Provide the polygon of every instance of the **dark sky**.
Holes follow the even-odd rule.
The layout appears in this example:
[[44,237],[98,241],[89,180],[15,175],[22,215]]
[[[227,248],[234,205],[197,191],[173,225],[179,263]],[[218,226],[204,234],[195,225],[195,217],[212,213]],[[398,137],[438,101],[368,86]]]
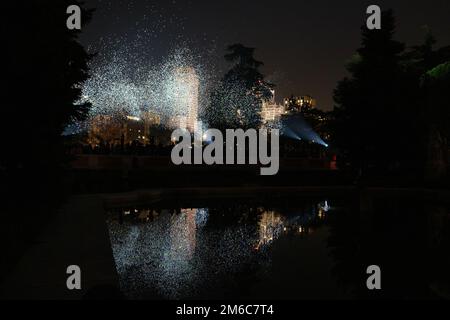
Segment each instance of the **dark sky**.
[[345,75],[345,63],[360,45],[360,26],[365,23],[367,6],[375,3],[383,9],[393,8],[397,18],[397,30],[396,39],[404,42],[409,46],[419,44],[424,35],[423,26],[429,26],[438,40],[437,46],[450,45],[450,0],[399,1],[316,0],[312,1],[258,0],[223,1],[215,0],[204,1],[162,0],[156,1],[134,0],[85,0],[87,6],[97,8],[92,21],[83,31],[82,43],[96,47],[101,38],[118,39],[134,39],[138,34],[145,43],[148,53],[156,58],[164,56],[172,48],[182,44],[195,47],[199,51],[214,47],[221,62],[227,44],[239,43],[257,48],[256,57],[264,62],[263,73],[277,85],[276,89],[278,101],[291,93],[298,94],[309,94],[317,98],[319,107],[328,111],[333,106],[332,93],[337,81]]

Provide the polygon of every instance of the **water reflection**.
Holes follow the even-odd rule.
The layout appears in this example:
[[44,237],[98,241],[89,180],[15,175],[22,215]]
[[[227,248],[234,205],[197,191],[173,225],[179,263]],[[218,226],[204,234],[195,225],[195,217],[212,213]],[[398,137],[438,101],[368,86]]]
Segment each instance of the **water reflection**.
[[327,213],[330,209],[327,199],[325,201],[317,203],[316,208],[311,208],[311,210],[302,212],[301,214],[286,216],[274,210],[266,210],[263,208],[258,208],[259,214],[258,229],[259,227],[259,239],[255,245],[255,249],[258,250],[263,247],[270,244],[274,240],[279,238],[283,234],[291,232],[297,233],[300,235],[304,235],[311,234],[318,225],[320,225],[320,221],[324,221]]
[[272,211],[263,211],[261,215],[258,223],[259,229],[259,238],[258,242],[255,247],[255,249],[259,249],[262,246],[270,244],[273,240],[278,238],[282,231],[282,230],[286,231],[288,229],[285,225],[285,220],[280,214],[276,212],[271,210]]
[[[371,201],[372,209],[361,211],[359,201],[330,199],[308,200],[289,199],[284,201],[260,205],[251,202],[228,200],[232,204],[213,205],[203,208],[175,207],[162,203],[157,206],[125,208],[111,212],[108,221],[114,255],[123,291],[131,298],[169,298],[173,299],[192,298],[341,298],[352,297],[375,298],[408,298],[445,296],[448,292],[449,242],[449,216],[447,208],[414,201],[400,201],[396,199]],[[370,293],[366,287],[366,266],[377,263],[383,270],[383,291]]]
[[196,243],[196,221],[198,209],[181,209],[181,213],[177,215],[173,215],[171,218],[171,223],[169,227],[170,231],[170,249],[167,256],[170,262],[177,261],[181,262],[190,260],[194,254]]

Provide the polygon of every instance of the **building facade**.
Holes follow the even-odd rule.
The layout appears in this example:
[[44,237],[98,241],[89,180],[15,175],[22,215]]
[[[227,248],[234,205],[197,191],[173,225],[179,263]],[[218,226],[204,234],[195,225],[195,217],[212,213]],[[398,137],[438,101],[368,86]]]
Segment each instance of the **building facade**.
[[272,98],[269,100],[263,100],[261,109],[261,113],[262,126],[264,126],[270,124],[271,122],[275,122],[279,121],[282,115],[287,113],[285,106],[281,104],[277,104],[275,100],[275,92],[276,91],[272,90]]
[[296,96],[292,95],[289,97],[284,99],[284,106],[290,111],[302,112],[307,110],[314,109],[316,106],[316,99],[315,99],[309,95]]
[[143,110],[137,115],[118,114],[110,115],[96,115],[90,119],[88,133],[88,144],[95,146],[103,143],[111,145],[137,143],[145,145],[150,144],[163,144],[170,143],[170,134],[167,138],[167,131],[177,128],[185,128],[193,132],[198,119],[199,99],[199,78],[194,68],[190,67],[181,67],[174,70],[171,91],[166,98],[168,99],[171,109],[168,116],[163,117],[155,111]]

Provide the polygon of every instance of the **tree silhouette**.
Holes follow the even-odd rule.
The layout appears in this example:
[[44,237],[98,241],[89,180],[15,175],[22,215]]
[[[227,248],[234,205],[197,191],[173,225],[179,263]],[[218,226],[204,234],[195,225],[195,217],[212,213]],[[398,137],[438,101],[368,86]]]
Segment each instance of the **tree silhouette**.
[[419,181],[423,175],[427,137],[428,115],[433,112],[430,107],[429,93],[423,85],[421,80],[430,69],[450,58],[446,48],[434,51],[432,47],[435,41],[429,32],[423,44],[405,51],[403,44],[393,39],[395,28],[395,21],[392,11],[382,12],[382,28],[378,30],[369,30],[363,26],[362,31],[362,46],[346,67],[351,76],[345,78],[338,83],[334,93],[336,105],[333,114],[334,119],[333,128],[334,144],[340,148],[339,166],[347,165],[363,174],[396,172],[405,174]]
[[[427,165],[429,155],[428,152],[430,144],[435,144],[438,140],[430,136],[437,135],[443,138],[442,142],[438,149],[441,149],[441,154],[446,154],[448,145],[446,141],[445,126],[441,121],[449,118],[448,113],[448,108],[439,108],[446,102],[437,103],[436,98],[445,100],[444,95],[448,98],[448,94],[441,90],[434,91],[435,85],[440,86],[440,80],[436,82],[432,81],[431,70],[444,63],[450,59],[450,46],[444,47],[434,51],[433,47],[436,42],[429,29],[427,31],[423,43],[413,47],[402,55],[402,76],[399,85],[399,93],[402,97],[401,104],[398,105],[402,118],[402,125],[405,129],[400,137],[402,141],[405,141],[402,146],[402,151],[399,155],[399,161],[404,164],[410,164],[410,168],[422,175],[423,167]],[[445,166],[448,162],[442,159],[446,163],[440,166]]]
[[394,137],[392,137],[395,125],[395,121],[392,116],[397,103],[396,84],[399,77],[399,61],[404,45],[392,39],[395,28],[395,21],[391,10],[382,14],[383,29],[377,30],[369,30],[362,26],[362,46],[347,67],[351,77],[344,79],[338,83],[334,96],[337,105],[335,111],[338,122],[336,137],[336,143],[344,152],[345,160],[355,168],[363,170],[374,164],[386,167],[391,156]]
[[[88,63],[90,56],[77,41],[80,31],[66,28],[67,6],[74,4],[81,5],[80,1],[34,1],[25,3],[7,3],[8,15],[3,22],[8,29],[3,28],[4,56],[2,63],[3,76],[7,80],[3,99],[8,107],[1,109],[1,117],[15,126],[2,127],[1,134],[8,151],[2,159],[2,164],[8,168],[33,168],[43,166],[57,166],[61,159],[62,131],[75,120],[82,120],[87,114],[89,104],[76,104],[81,96],[81,85],[88,77]],[[91,12],[84,10],[82,14],[83,26],[90,20]]]
[[450,60],[437,66],[426,72],[422,77],[422,85],[426,93],[427,100],[426,107],[427,121],[428,125],[426,129],[428,133],[426,143],[427,147],[427,153],[425,177],[428,181],[436,181],[448,175],[448,165],[449,161],[448,154],[448,149],[450,138],[450,111],[448,105],[450,82]]
[[212,93],[211,102],[205,115],[211,127],[222,129],[231,128],[254,128],[258,127],[261,121],[260,113],[262,99],[269,99],[272,95],[271,89],[274,86],[264,80],[264,76],[260,73],[259,68],[264,64],[254,59],[254,48],[245,47],[241,44],[234,44],[227,48],[228,52],[225,56],[226,60],[235,65],[225,74],[216,90]]
[[[72,121],[85,119],[90,105],[77,103],[81,95],[81,85],[89,76],[88,62],[91,57],[77,41],[80,31],[67,29],[66,24],[67,17],[66,10],[69,5],[78,5],[82,8],[82,2],[75,0],[34,0],[24,2],[20,1],[9,1],[3,4],[2,10],[5,14],[1,21],[2,53],[1,65],[3,81],[2,99],[0,135],[1,139],[0,178],[0,191],[4,196],[4,210],[1,210],[2,228],[0,239],[4,256],[0,265],[0,271],[5,271],[5,265],[12,264],[26,244],[39,231],[41,226],[63,200],[63,168],[66,162],[62,132]],[[83,26],[90,20],[91,11],[82,9],[82,19]]]

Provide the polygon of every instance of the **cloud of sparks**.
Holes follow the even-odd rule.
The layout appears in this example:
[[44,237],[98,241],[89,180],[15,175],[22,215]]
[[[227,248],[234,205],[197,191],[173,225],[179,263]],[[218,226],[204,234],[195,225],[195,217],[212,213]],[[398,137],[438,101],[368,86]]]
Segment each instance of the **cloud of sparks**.
[[139,42],[132,45],[113,42],[104,43],[98,54],[91,63],[91,77],[84,83],[82,93],[82,102],[90,102],[92,106],[86,124],[77,124],[79,128],[83,127],[98,115],[107,115],[113,119],[125,115],[138,117],[144,112],[149,112],[159,115],[163,125],[166,120],[176,116],[185,116],[188,112],[188,106],[177,102],[188,94],[189,84],[178,80],[176,74],[177,70],[189,69],[194,71],[198,79],[198,100],[199,114],[209,100],[209,91],[214,82],[215,69],[209,57],[211,52],[207,50],[201,54],[196,53],[187,46],[181,46],[170,51],[166,59],[159,61],[147,56],[145,50],[136,50],[136,46],[140,46]]

